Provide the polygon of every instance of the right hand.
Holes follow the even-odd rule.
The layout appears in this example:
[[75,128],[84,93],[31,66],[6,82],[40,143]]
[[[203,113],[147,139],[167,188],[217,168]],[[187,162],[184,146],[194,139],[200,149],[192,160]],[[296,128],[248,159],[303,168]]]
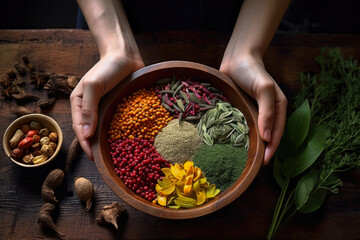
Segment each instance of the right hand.
[[98,105],[101,97],[111,90],[114,87],[122,80],[131,73],[145,66],[140,55],[132,58],[120,54],[110,53],[101,57],[100,61],[93,66],[83,77],[73,91],[70,97],[72,121],[72,126],[83,150],[91,161],[93,160],[93,156],[89,140],[94,134],[98,120]]

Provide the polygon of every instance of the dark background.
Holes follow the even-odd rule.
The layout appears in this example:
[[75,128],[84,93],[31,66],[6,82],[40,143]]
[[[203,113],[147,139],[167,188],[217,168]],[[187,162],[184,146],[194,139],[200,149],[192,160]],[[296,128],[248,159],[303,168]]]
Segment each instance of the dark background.
[[[134,32],[161,30],[208,30],[231,31],[241,5],[241,1],[233,0],[159,0],[155,1],[143,0],[123,0],[126,11]],[[286,13],[278,31],[284,33],[347,33],[360,34],[360,2],[356,0],[294,0]],[[35,29],[58,28],[77,28],[78,6],[75,0],[63,0],[59,1],[49,0],[14,0],[8,1],[2,0],[0,3],[1,14],[0,15],[0,29]]]

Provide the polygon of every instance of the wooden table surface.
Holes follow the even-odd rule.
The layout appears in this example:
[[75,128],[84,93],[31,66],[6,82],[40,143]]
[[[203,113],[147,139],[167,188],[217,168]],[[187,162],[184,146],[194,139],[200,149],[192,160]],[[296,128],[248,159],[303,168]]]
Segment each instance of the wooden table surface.
[[[60,202],[58,209],[55,214],[56,224],[68,239],[265,239],[280,190],[272,176],[272,166],[263,167],[258,176],[247,191],[231,204],[220,210],[207,216],[186,220],[172,220],[157,218],[143,213],[129,206],[120,199],[106,186],[93,163],[82,153],[73,165],[70,173],[56,192]],[[0,239],[57,239],[56,235],[49,231],[41,228],[37,223],[37,215],[42,203],[40,192],[41,186],[48,172],[55,168],[64,168],[67,149],[74,134],[71,125],[69,98],[65,96],[58,100],[52,108],[43,112],[56,120],[62,128],[64,136],[64,144],[60,154],[54,162],[36,169],[25,169],[14,164],[6,157],[1,143],[0,172]],[[0,74],[1,78],[25,53],[36,68],[56,73],[70,73],[80,77],[96,63],[99,57],[96,47],[88,31],[78,30],[0,30]],[[329,194],[325,203],[321,209],[309,215],[297,215],[278,232],[275,239],[360,239],[360,193],[359,189],[360,171],[354,170],[343,175],[344,185],[337,195]],[[340,47],[345,55],[360,59],[360,36],[354,35],[276,35],[266,54],[265,61],[268,70],[279,83],[291,102],[291,97],[296,89],[295,81],[298,72],[316,70],[317,66],[313,59],[319,54],[321,47]],[[167,60],[190,60],[218,68],[230,34],[221,32],[160,32],[135,34],[139,47],[146,65]],[[128,214],[127,218],[120,221],[120,229],[117,231],[111,227],[98,225],[95,220],[103,206],[117,200],[126,207]],[[84,176],[94,183],[94,204],[90,212],[84,211],[84,206],[73,192],[73,179],[78,176]],[[1,118],[0,131],[1,137],[9,123],[18,117],[13,112],[14,102],[0,101],[0,114]],[[33,89],[31,84],[28,90],[38,94],[44,94]],[[27,107],[34,108],[33,103],[27,103]]]

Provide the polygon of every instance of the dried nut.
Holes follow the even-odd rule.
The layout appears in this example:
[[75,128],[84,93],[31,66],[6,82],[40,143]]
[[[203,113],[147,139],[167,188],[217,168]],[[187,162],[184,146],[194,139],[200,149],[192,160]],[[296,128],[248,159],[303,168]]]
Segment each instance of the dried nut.
[[57,144],[54,142],[50,142],[49,145],[49,146],[53,149],[54,153],[57,147]]
[[42,155],[41,149],[37,148],[39,149],[35,149],[33,153],[32,151],[32,153],[34,157]]
[[41,155],[34,157],[32,160],[33,164],[39,164],[44,162],[49,158],[45,155]]
[[40,123],[36,122],[37,121],[34,121],[30,122],[30,129],[35,130],[39,130],[37,131],[41,130],[42,127],[41,127]]
[[50,141],[49,137],[42,137],[40,140],[40,144],[43,145],[47,145],[51,142]]
[[67,83],[67,84],[70,88],[74,89],[78,83],[78,80],[75,76],[72,75],[68,76]]
[[34,135],[33,138],[33,142],[35,143],[40,142],[40,136],[38,135]]
[[16,148],[21,141],[22,140],[23,140],[25,136],[23,132],[21,131],[23,130],[18,129],[10,140],[9,143],[11,148]]
[[40,130],[39,133],[40,137],[42,138],[43,137],[47,137],[48,136],[50,132],[49,129],[45,128],[44,128]]
[[34,149],[36,149],[40,147],[40,142],[35,142],[37,143],[33,143],[31,147]]
[[26,149],[30,147],[33,143],[33,137],[28,137],[24,138],[18,145],[18,148],[22,149]]
[[88,211],[90,210],[92,203],[92,199],[93,189],[91,181],[83,177],[76,177],[74,183],[74,189],[76,193],[80,200],[85,202],[86,203],[86,207],[85,210]]
[[29,137],[33,137],[33,136],[38,134],[38,131],[36,130],[30,130],[27,132],[27,136]]
[[41,152],[45,155],[51,157],[54,153],[54,151],[52,147],[48,145],[43,145],[41,148]]
[[27,124],[22,124],[20,127],[21,131],[26,134],[26,132],[27,134],[30,129],[30,126]]
[[23,155],[24,154],[22,149],[16,148],[14,149],[13,150],[11,154],[11,157],[17,159],[21,158]]
[[49,138],[51,142],[57,142],[58,137],[56,132],[52,132],[49,134]]
[[32,154],[28,154],[23,157],[23,161],[24,163],[28,163],[32,162],[32,161],[34,157]]

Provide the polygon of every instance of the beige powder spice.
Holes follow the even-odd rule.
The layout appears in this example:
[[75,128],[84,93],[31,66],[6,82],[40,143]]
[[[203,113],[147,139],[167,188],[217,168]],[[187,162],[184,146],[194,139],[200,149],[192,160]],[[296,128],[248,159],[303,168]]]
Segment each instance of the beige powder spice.
[[182,121],[179,123],[178,119],[174,119],[167,124],[158,134],[155,139],[154,144],[158,152],[161,156],[172,164],[178,163],[182,163],[186,160],[191,160],[199,148],[203,143],[201,136],[199,136],[197,129],[195,125],[185,121]]

